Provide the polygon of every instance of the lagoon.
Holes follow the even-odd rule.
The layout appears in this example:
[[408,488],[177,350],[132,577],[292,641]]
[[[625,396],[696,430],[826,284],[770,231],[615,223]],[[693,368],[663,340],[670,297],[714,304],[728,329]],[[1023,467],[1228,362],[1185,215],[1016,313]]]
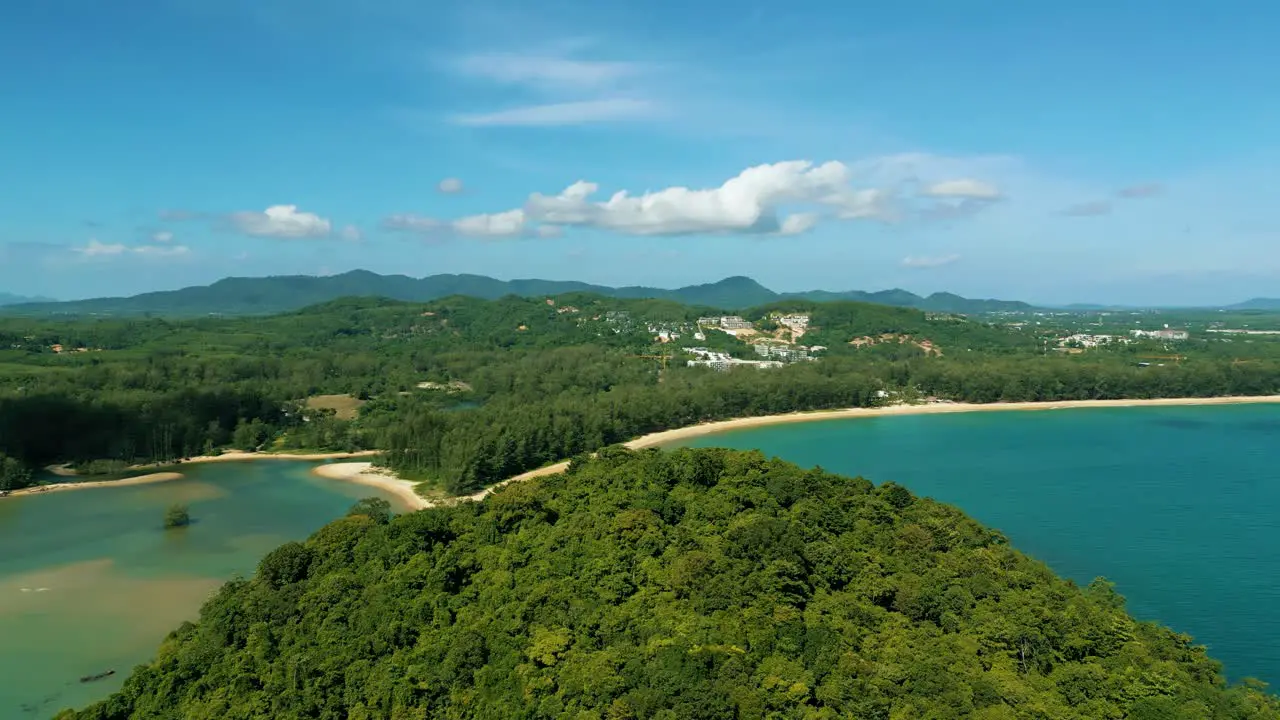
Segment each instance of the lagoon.
[[[49,717],[62,707],[83,706],[119,688],[134,666],[149,660],[166,634],[185,620],[194,619],[203,600],[234,575],[251,575],[262,556],[282,543],[303,538],[343,513],[359,498],[378,495],[402,510],[396,498],[373,488],[318,478],[308,472],[317,462],[273,461],[183,465],[184,479],[147,485],[51,493],[0,499],[0,718]],[[164,510],[174,502],[188,504],[194,523],[185,529],[162,530]],[[96,682],[81,684],[78,678],[114,669],[117,674]]]
[[896,481],[916,493],[955,505],[985,524],[1003,531],[1015,547],[1047,563],[1059,574],[1083,584],[1100,575],[1115,581],[1135,617],[1159,621],[1204,643],[1232,679],[1250,675],[1280,686],[1280,563],[1280,407],[1273,405],[1201,406],[1047,410],[874,417],[761,427],[703,436],[677,444],[692,447],[757,448],[771,456],[879,482]]

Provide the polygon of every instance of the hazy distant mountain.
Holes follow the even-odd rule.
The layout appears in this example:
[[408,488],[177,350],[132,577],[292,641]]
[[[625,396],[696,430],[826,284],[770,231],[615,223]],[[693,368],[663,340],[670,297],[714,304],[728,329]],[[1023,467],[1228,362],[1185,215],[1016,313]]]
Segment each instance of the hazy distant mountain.
[[1255,298],[1244,302],[1231,305],[1226,307],[1226,309],[1241,310],[1280,310],[1280,298]]
[[43,297],[27,297],[0,292],[0,306],[7,306],[28,303],[39,303],[56,302],[52,299]]
[[57,314],[198,316],[210,314],[247,315],[283,312],[347,296],[379,296],[399,300],[423,302],[455,294],[491,299],[507,295],[538,296],[586,292],[621,298],[657,298],[727,309],[740,309],[791,298],[819,301],[852,300],[954,313],[977,313],[1004,310],[1024,310],[1032,307],[1026,303],[996,300],[973,300],[949,293],[936,293],[925,298],[900,289],[875,292],[851,291],[840,292],[818,291],[785,294],[772,291],[750,278],[738,276],[707,284],[670,289],[635,286],[614,288],[579,282],[529,279],[505,281],[478,275],[436,275],[418,279],[400,275],[384,276],[361,269],[334,276],[282,276],[255,278],[227,278],[209,285],[123,297],[61,302],[44,302],[10,305],[3,311],[9,314],[38,315]]

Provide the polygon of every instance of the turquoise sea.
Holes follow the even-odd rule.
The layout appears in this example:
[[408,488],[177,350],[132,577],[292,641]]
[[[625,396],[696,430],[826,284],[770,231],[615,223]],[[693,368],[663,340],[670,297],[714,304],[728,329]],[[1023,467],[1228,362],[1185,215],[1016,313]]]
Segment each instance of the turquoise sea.
[[[286,541],[300,539],[342,514],[359,498],[380,495],[399,507],[395,498],[368,487],[314,477],[308,473],[316,463],[271,460],[186,466],[183,480],[126,487],[88,489],[0,499],[0,719],[47,718],[63,707],[85,705],[119,688],[133,667],[151,658],[165,635],[186,619],[194,619],[203,600],[235,574],[251,575],[263,555]],[[187,528],[167,531],[162,528],[165,509],[173,503],[187,503],[194,523]],[[81,677],[114,669],[117,674],[97,682],[79,683]]]
[[881,417],[779,425],[704,436],[682,444],[697,447],[755,448],[790,461],[881,482],[894,480],[915,492],[953,505],[1006,534],[1017,548],[1043,561],[1061,575],[1084,584],[1100,574],[1115,582],[1135,617],[1159,621],[1204,643],[1233,680],[1250,675],[1280,687],[1280,528],[1280,405],[1221,406],[1047,410]]

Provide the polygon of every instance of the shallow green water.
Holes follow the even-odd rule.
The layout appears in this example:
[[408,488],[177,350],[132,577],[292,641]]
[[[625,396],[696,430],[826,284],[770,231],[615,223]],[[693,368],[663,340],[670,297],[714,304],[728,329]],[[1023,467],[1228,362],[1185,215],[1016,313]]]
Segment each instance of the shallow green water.
[[975,518],[1006,533],[1016,547],[1048,563],[1057,573],[1083,583],[1101,574],[1115,581],[1136,617],[1160,621],[1206,645],[1231,677],[1254,676],[1280,687],[1280,555],[1280,405],[1120,408],[885,417],[773,426],[702,437],[685,444],[701,447],[757,448],[790,461],[881,482],[892,479],[916,492],[957,506]]
[[[231,576],[251,574],[262,556],[285,541],[301,539],[344,512],[359,498],[380,494],[399,508],[399,501],[372,488],[310,476],[308,462],[260,461],[187,466],[184,480],[139,486],[80,490],[0,500],[0,718],[48,717],[62,707],[84,705],[117,690],[134,665],[148,660],[164,636],[184,620],[194,618],[203,600]],[[184,530],[162,530],[165,509],[174,502],[188,503],[194,524]],[[79,677],[115,669],[117,675],[94,683],[80,684]]]

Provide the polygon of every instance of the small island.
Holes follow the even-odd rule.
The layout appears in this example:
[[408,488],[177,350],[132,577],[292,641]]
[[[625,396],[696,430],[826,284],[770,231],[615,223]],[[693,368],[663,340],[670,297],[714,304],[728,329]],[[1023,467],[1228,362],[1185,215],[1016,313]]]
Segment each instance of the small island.
[[164,520],[164,527],[166,530],[186,527],[191,524],[191,519],[188,506],[180,504],[174,504],[167,509]]

